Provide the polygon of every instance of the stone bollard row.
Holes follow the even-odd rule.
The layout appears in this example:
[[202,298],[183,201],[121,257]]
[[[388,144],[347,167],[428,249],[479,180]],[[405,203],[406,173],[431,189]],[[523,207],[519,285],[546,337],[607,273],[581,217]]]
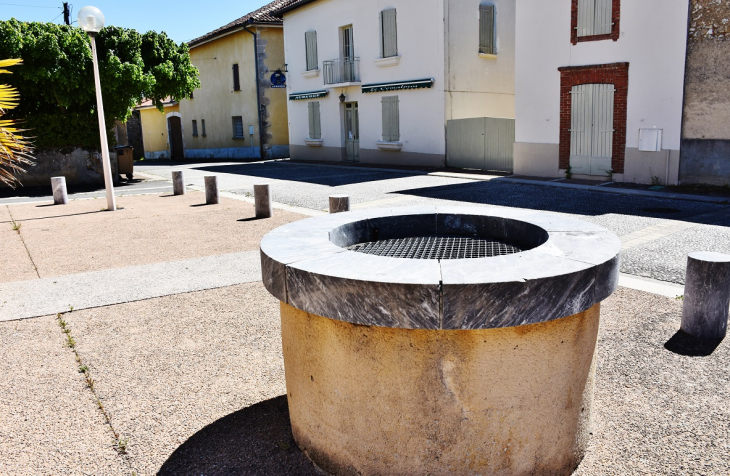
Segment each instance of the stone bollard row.
[[686,274],[681,330],[695,337],[703,339],[722,339],[726,335],[730,303],[730,255],[713,252],[693,252],[688,255]]
[[254,186],[255,214],[256,218],[270,218],[272,215],[272,209],[270,195],[270,184],[259,184]]
[[186,191],[185,189],[184,176],[183,171],[173,171],[172,173],[173,187],[173,191],[174,195],[184,195]]
[[54,202],[55,205],[68,204],[68,197],[66,184],[65,177],[61,176],[62,177],[52,177],[51,180]]
[[219,204],[219,194],[217,180],[217,176],[205,176],[204,179],[205,184],[206,204]]
[[339,194],[337,195],[333,195],[329,197],[329,213],[331,214],[345,212],[350,211],[350,197],[347,195],[343,195]]

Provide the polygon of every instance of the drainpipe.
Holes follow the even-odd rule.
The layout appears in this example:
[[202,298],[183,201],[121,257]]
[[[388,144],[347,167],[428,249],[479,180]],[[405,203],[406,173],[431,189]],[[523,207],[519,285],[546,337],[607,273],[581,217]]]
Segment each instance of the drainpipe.
[[246,28],[252,23],[247,23],[243,25],[243,30],[249,33],[253,36],[254,54],[256,81],[256,88],[257,110],[258,111],[257,118],[258,118],[260,158],[265,159],[265,154],[263,140],[263,124],[261,111],[260,88],[259,74],[258,55],[258,40],[255,32],[251,31]]

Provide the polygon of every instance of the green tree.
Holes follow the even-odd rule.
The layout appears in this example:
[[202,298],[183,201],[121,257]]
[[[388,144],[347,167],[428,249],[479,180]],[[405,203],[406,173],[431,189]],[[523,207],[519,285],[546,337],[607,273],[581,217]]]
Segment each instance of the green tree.
[[[24,118],[24,127],[32,131],[36,147],[99,147],[99,138],[90,41],[86,33],[79,28],[50,23],[22,22],[13,19],[0,22],[0,57],[23,57],[25,66],[7,81],[18,90],[24,99],[12,113],[12,117]],[[111,130],[116,120],[126,121],[131,114],[132,108],[144,99],[152,99],[162,111],[162,100],[168,97],[178,100],[190,97],[194,89],[200,87],[197,70],[190,61],[188,46],[184,43],[177,45],[164,33],[149,32],[142,34],[134,30],[110,26],[103,29],[96,38],[99,60],[100,76],[107,127]]]

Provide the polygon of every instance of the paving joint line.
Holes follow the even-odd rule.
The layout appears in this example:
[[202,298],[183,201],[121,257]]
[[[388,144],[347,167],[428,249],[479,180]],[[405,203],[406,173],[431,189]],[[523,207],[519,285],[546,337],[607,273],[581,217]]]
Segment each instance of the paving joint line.
[[30,260],[35,272],[39,279],[41,278],[37,267],[30,252],[21,232],[21,224],[19,224],[15,221],[9,206],[6,205],[9,214],[14,228],[21,240],[23,244],[29,259]]

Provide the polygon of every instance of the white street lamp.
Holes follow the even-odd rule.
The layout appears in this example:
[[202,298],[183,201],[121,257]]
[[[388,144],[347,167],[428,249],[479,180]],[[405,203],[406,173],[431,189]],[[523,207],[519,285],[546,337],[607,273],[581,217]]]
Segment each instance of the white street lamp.
[[102,161],[108,209],[110,211],[116,210],[110,161],[107,135],[105,123],[99,72],[96,46],[95,41],[96,34],[103,28],[105,21],[104,15],[98,8],[91,6],[86,6],[79,11],[77,19],[80,27],[89,34],[91,40],[91,44],[93,59],[93,65],[97,103],[97,109],[99,122],[101,145]]

